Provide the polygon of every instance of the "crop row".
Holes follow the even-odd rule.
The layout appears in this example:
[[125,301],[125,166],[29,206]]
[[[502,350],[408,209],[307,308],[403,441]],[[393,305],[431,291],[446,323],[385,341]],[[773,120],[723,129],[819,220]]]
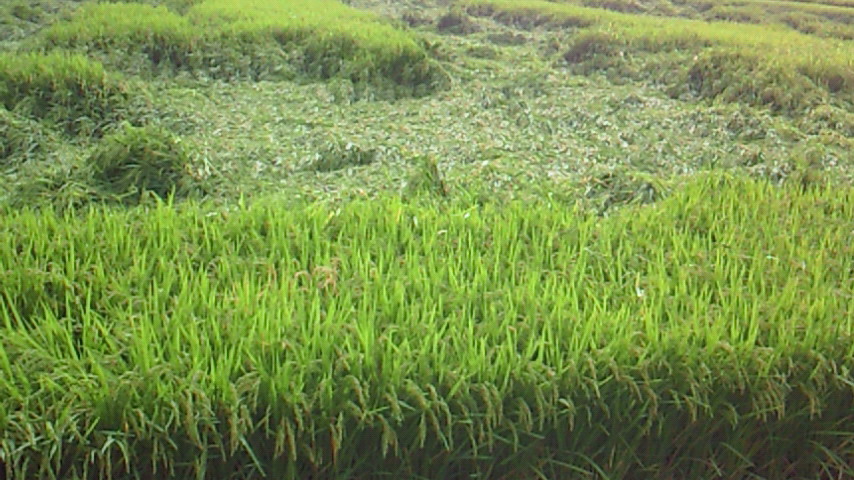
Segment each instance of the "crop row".
[[340,206],[300,206],[279,198],[237,208],[212,210],[192,203],[126,210],[103,207],[73,214],[30,211],[6,212],[0,225],[0,467],[11,478],[256,478],[264,472],[278,478],[406,477],[459,478],[465,475],[565,478],[583,473],[618,478],[839,478],[852,475],[854,390],[853,243],[854,189],[786,186],[716,174],[695,180],[653,207],[635,208],[604,219],[549,202],[480,206],[389,198]]

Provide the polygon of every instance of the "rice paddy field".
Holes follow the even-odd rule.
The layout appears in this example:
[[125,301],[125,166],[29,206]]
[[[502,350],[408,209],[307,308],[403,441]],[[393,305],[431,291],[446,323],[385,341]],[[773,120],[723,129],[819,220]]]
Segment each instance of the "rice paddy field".
[[380,479],[854,479],[854,3],[850,0],[300,0],[8,0],[0,3],[0,479]]

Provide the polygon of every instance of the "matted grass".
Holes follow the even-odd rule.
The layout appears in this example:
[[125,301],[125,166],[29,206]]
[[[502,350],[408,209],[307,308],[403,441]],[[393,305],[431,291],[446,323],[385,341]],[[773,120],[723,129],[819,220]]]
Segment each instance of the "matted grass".
[[717,174],[695,180],[653,208],[632,209],[604,220],[549,203],[474,206],[385,199],[340,207],[296,206],[281,198],[213,212],[194,205],[128,211],[97,209],[76,216],[32,211],[6,211],[0,233],[0,463],[9,478],[259,478],[376,478],[385,474],[399,478],[572,478],[842,478],[851,476],[854,350],[853,243],[854,188],[785,186]]
[[[795,32],[782,26],[754,25],[635,15],[604,10],[536,0],[519,1],[499,0],[467,0],[460,3],[472,14],[490,16],[511,24],[551,24],[568,28],[582,29],[581,35],[569,40],[565,56],[570,63],[592,61],[592,68],[612,67],[630,62],[633,55],[666,52],[667,60],[658,73],[645,71],[655,67],[643,62],[633,68],[640,74],[668,83],[681,93],[687,88],[704,97],[735,100],[754,105],[767,105],[781,112],[800,112],[825,102],[836,102],[849,107],[854,103],[854,50],[847,41],[820,38]],[[631,73],[631,67],[619,70],[621,74]]]
[[49,129],[34,121],[20,117],[0,106],[0,166],[12,165],[43,156],[55,146],[58,140],[57,135]]
[[4,47],[4,42],[12,42],[23,39],[33,34],[58,17],[70,12],[79,7],[79,0],[6,0],[0,4],[0,49]]

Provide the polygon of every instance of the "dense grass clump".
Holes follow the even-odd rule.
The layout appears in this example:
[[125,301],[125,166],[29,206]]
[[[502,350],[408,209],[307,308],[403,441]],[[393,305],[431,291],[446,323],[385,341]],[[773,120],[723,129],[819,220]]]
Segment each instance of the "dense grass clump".
[[200,41],[199,35],[185,18],[163,7],[155,7],[147,5],[127,3],[106,4],[90,3],[82,6],[71,21],[56,23],[41,33],[43,45],[48,48],[58,47],[69,49],[81,49],[107,52],[119,56],[133,56],[141,53],[147,61],[145,67],[158,67],[162,63],[180,68],[189,65],[191,55]]
[[85,5],[74,19],[51,26],[41,36],[41,48],[57,47],[100,51],[105,60],[138,73],[146,73],[154,66],[156,71],[184,70],[217,78],[291,79],[298,75],[319,78],[342,77],[357,83],[381,84],[413,93],[432,90],[442,79],[439,69],[428,57],[425,51],[411,36],[381,21],[372,14],[358,11],[333,0],[298,1],[294,0],[259,0],[237,3],[230,1],[206,0],[185,5],[186,15],[181,15],[165,8],[141,4],[119,3]]
[[652,208],[635,208],[603,220],[548,202],[483,206],[385,199],[336,207],[296,206],[282,199],[215,211],[192,205],[131,210],[97,209],[75,216],[25,210],[5,213],[0,228],[0,447],[6,478],[368,478],[594,478],[851,478],[854,399],[854,311],[851,233],[854,203],[853,188],[784,186],[714,174],[694,181]]
[[116,132],[105,137],[99,144],[89,160],[95,180],[105,191],[129,201],[138,201],[140,195],[149,192],[163,198],[176,193],[180,195],[186,194],[190,186],[191,178],[189,173],[190,153],[181,142],[179,138],[161,128],[152,126],[136,127],[126,124]]
[[307,3],[295,0],[280,1],[258,0],[243,5],[226,0],[208,0],[191,9],[189,15],[202,25],[210,25],[223,32],[227,38],[246,39],[271,37],[286,48],[293,44],[301,54],[301,69],[320,78],[342,76],[357,82],[373,81],[377,75],[400,85],[425,86],[436,79],[437,72],[424,51],[409,35],[381,22],[371,14],[347,7],[336,0],[316,0]]
[[821,90],[814,88],[808,77],[776,64],[762,61],[762,54],[748,54],[731,50],[710,50],[701,54],[689,68],[687,76],[689,90],[701,98],[719,99],[728,102],[739,102],[751,105],[766,105],[777,111],[794,112],[803,111],[822,102]]
[[46,54],[29,53],[25,54],[9,53],[0,53],[0,105],[21,115],[53,122],[68,132],[74,134],[98,133],[109,123],[119,117],[118,109],[128,98],[128,88],[119,76],[106,72],[102,64],[80,55],[61,52],[53,52]]

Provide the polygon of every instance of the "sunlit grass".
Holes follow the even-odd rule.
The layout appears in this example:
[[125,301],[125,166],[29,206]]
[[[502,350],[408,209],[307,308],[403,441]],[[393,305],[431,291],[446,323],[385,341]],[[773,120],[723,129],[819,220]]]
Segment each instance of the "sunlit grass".
[[[237,3],[230,1],[207,0],[187,6],[186,16],[164,8],[138,4],[86,4],[71,21],[57,23],[41,34],[40,43],[42,47],[84,48],[99,51],[123,68],[128,68],[128,55],[141,54],[147,61],[147,65],[131,65],[135,72],[142,73],[152,67],[192,71],[223,78],[290,78],[299,73],[316,78],[344,77],[357,83],[387,82],[421,92],[434,88],[441,79],[437,66],[430,62],[423,48],[408,34],[379,19],[376,15],[351,8],[333,0],[296,1],[274,0],[256,0]],[[116,53],[125,55],[124,60],[115,60]]]
[[604,220],[553,203],[469,205],[392,199],[352,203],[338,208],[293,205],[280,198],[213,212],[194,205],[133,210],[94,209],[74,216],[32,211],[6,211],[0,231],[0,452],[12,478],[48,478],[60,471],[87,478],[178,477],[257,478],[262,470],[276,478],[353,478],[385,472],[402,477],[529,476],[546,470],[557,477],[597,471],[619,478],[741,478],[750,473],[772,478],[852,474],[844,456],[851,434],[854,302],[850,291],[854,189],[773,185],[715,174],[695,181],[655,207],[629,210]]
[[0,53],[0,104],[11,110],[15,110],[32,117],[51,120],[73,133],[100,131],[105,122],[116,117],[116,110],[127,97],[127,86],[121,76],[107,72],[101,64],[83,55],[58,51],[45,54]]

